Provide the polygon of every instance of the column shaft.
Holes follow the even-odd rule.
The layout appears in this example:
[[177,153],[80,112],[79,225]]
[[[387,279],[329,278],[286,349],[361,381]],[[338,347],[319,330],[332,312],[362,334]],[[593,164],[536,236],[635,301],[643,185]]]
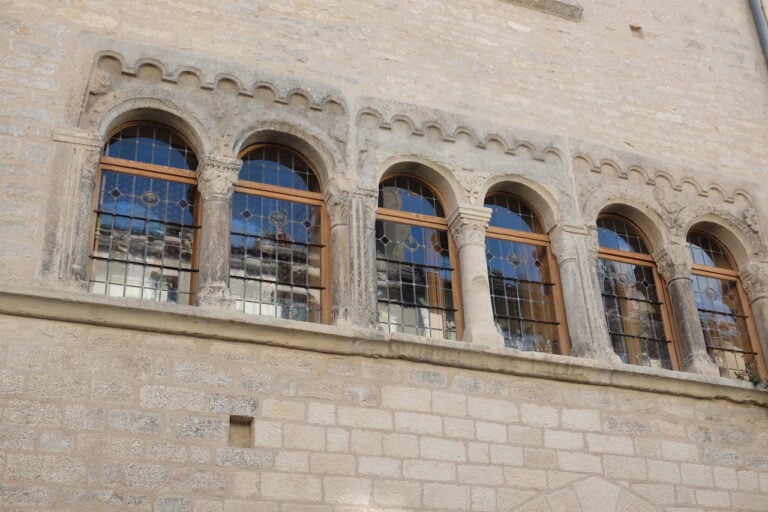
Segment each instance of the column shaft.
[[496,331],[491,300],[486,257],[485,232],[491,213],[488,208],[459,207],[450,215],[449,222],[452,236],[458,247],[462,298],[461,306],[463,313],[464,327],[463,340],[484,345],[500,347],[504,346],[503,337]]
[[242,162],[234,159],[207,157],[203,162],[199,175],[198,189],[202,199],[202,216],[200,232],[198,285],[196,303],[203,306],[228,307],[233,306],[228,287],[230,264],[230,242],[231,204],[234,187]]

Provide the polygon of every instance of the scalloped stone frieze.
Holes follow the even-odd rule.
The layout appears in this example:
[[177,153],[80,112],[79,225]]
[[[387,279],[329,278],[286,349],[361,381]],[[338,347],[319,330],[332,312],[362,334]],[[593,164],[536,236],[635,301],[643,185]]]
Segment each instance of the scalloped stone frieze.
[[171,52],[167,49],[142,46],[134,48],[122,41],[118,44],[122,51],[102,50],[97,52],[93,61],[93,68],[88,93],[96,95],[104,94],[114,87],[112,78],[115,74],[147,80],[195,87],[211,91],[227,91],[240,96],[248,97],[271,96],[274,103],[288,105],[296,102],[305,103],[308,109],[318,111],[328,111],[336,115],[344,115],[347,110],[346,103],[339,91],[327,85],[295,79],[289,76],[270,75],[262,70],[256,71],[238,64],[206,59],[181,52]]
[[[680,209],[685,202],[684,196],[677,197],[669,192],[683,192],[690,189],[697,196],[716,200],[720,199],[725,203],[735,203],[740,200],[750,205],[755,204],[752,196],[747,190],[754,185],[729,177],[728,187],[715,180],[722,179],[722,174],[695,169],[663,162],[635,154],[616,151],[576,142],[573,146],[573,165],[578,177],[579,173],[592,173],[623,180],[635,180],[651,187],[662,185],[666,191],[660,193],[662,197],[657,197],[670,212]],[[590,187],[582,180],[582,187]]]
[[410,135],[416,137],[431,137],[444,143],[454,143],[463,138],[476,148],[484,150],[494,145],[504,154],[518,155],[525,150],[533,160],[545,161],[548,156],[553,156],[561,162],[565,162],[564,139],[555,135],[537,132],[530,130],[481,122],[477,119],[430,109],[408,104],[382,100],[375,98],[361,98],[357,116],[357,124],[363,130],[373,128],[384,130],[393,130],[394,126],[399,123],[405,126]]

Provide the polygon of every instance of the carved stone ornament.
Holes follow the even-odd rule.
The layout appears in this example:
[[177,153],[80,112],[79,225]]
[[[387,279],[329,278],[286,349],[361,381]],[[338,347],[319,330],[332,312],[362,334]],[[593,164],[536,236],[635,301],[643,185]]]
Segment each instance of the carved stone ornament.
[[751,301],[763,298],[768,298],[768,263],[750,263],[741,273],[741,277],[744,288],[748,295]]
[[460,173],[456,173],[466,193],[469,202],[473,204],[478,204],[480,192],[484,183],[490,178],[489,174],[467,171]]
[[654,258],[656,262],[659,274],[669,283],[678,279],[690,279],[690,275],[692,262],[689,249],[684,243],[671,243],[666,245],[654,254]]
[[748,208],[743,211],[742,216],[744,222],[754,234],[759,232],[759,222],[757,212],[752,208]]
[[100,158],[102,153],[102,148],[100,147],[83,147],[83,156],[81,172],[81,179],[94,183]]
[[485,234],[489,218],[485,216],[478,216],[460,211],[455,215],[450,224],[450,231],[459,249],[468,244],[485,246]]
[[552,253],[560,265],[562,265],[567,262],[576,260],[578,252],[577,243],[577,237],[582,236],[581,234],[570,232],[563,229],[556,229],[551,233],[550,238],[552,249]]
[[237,159],[227,159],[210,157],[206,157],[199,173],[198,189],[204,201],[227,200],[231,198],[240,169],[242,165],[242,161]]
[[352,197],[352,191],[336,187],[329,187],[326,192],[325,197],[325,203],[331,227],[332,226],[349,224],[350,220]]

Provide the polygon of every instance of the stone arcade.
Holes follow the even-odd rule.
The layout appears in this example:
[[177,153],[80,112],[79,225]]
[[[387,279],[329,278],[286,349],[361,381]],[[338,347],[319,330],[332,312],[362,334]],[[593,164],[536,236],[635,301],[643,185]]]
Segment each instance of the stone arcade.
[[[703,0],[694,9],[656,0],[511,1],[241,2],[215,6],[193,1],[166,5],[88,0],[72,2],[0,2],[0,177],[0,506],[3,510],[205,512],[400,512],[417,510],[647,512],[768,511],[768,394],[747,381],[768,378],[768,213],[765,209],[768,72],[748,2]],[[526,228],[499,225],[500,204],[515,204]],[[492,268],[491,238],[501,247],[529,248]],[[541,279],[503,274],[509,266],[537,268]],[[259,167],[295,177],[288,186]],[[150,216],[157,204],[179,213]],[[274,231],[250,231],[260,219]]]

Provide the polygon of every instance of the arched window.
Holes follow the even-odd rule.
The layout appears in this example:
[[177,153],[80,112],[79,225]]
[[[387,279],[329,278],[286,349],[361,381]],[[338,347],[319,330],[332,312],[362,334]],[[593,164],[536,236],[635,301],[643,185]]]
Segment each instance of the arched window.
[[326,222],[324,218],[323,200],[318,179],[309,162],[300,154],[286,147],[266,144],[259,144],[247,148],[241,155],[243,163],[234,194],[231,227],[230,288],[239,310],[247,313],[314,322],[327,322],[327,297],[325,261]]
[[733,260],[725,247],[715,238],[705,233],[694,231],[688,234],[687,240],[693,262],[692,271],[692,286],[708,351],[718,367],[721,376],[731,378],[747,378],[751,372],[760,375],[764,373],[757,351],[750,340],[758,340],[749,312],[748,303],[740,282]]
[[100,177],[96,203],[96,218],[89,276],[90,289],[95,293],[188,304],[192,302],[196,276],[194,253],[198,215],[195,171],[198,159],[185,139],[170,128],[156,124],[140,122],[124,126],[113,134],[104,148],[100,164]]
[[598,274],[609,332],[614,350],[625,363],[671,369],[677,366],[672,346],[666,305],[660,279],[646,242],[638,229],[625,219],[614,216],[602,216],[597,222],[600,249],[598,263]]
[[435,191],[419,180],[407,175],[397,175],[380,182],[376,228],[376,243],[379,322],[385,325],[392,332],[402,332],[438,338],[456,339],[458,334],[456,305],[458,301],[454,287],[454,267],[444,211]]
[[563,346],[567,336],[563,318],[562,304],[555,265],[551,257],[549,241],[535,212],[521,200],[509,194],[499,193],[487,197],[484,205],[493,211],[486,234],[486,252],[491,295],[496,326],[504,338],[506,346],[520,350],[553,353],[565,353],[568,348]]

